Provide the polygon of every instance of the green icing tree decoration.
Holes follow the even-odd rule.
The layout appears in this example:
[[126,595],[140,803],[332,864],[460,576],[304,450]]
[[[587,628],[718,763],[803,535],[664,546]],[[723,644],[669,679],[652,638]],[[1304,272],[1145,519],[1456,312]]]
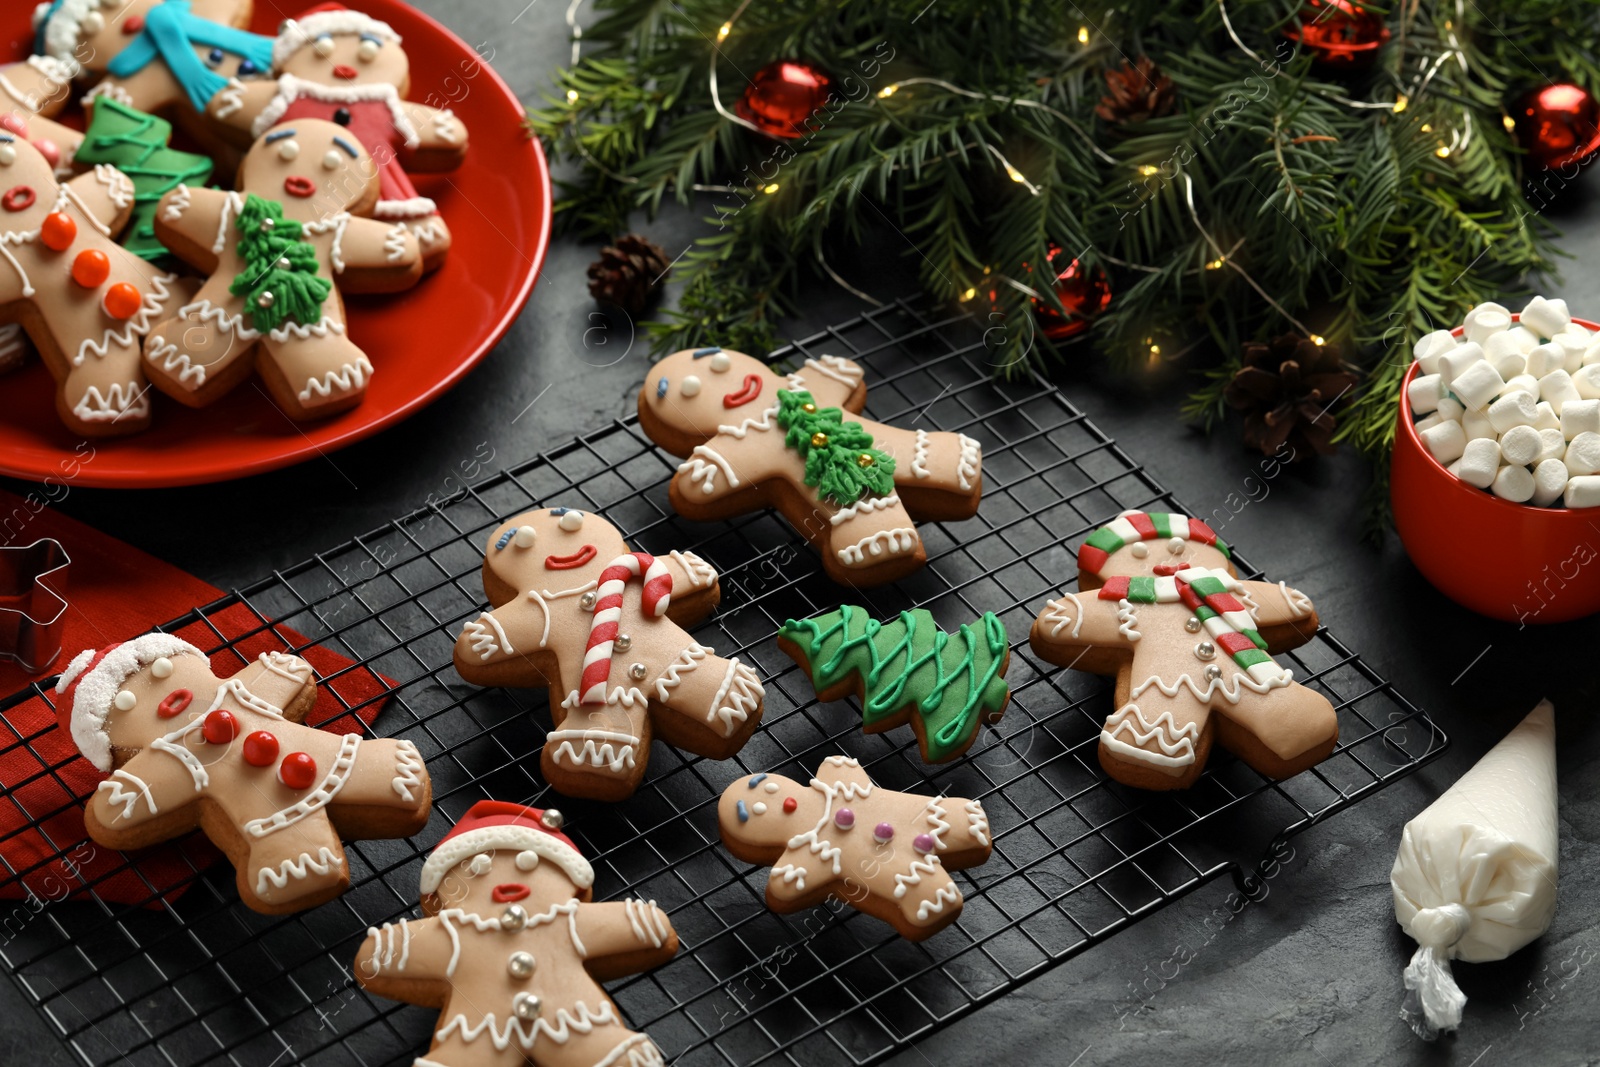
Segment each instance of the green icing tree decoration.
[[1010,693],[1004,677],[1010,651],[1004,626],[996,615],[985,612],[977,626],[962,624],[954,635],[940,629],[927,609],[902,611],[896,620],[881,624],[861,608],[848,605],[811,619],[787,621],[779,631],[780,646],[808,672],[820,697],[834,700],[853,689],[862,700],[864,730],[873,734],[911,721],[926,762],[943,763],[964,753],[975,739],[980,723],[998,720]]
[[878,497],[893,492],[894,459],[873,446],[873,438],[856,422],[845,422],[840,408],[816,408],[810,392],[779,389],[777,393],[779,405],[777,419],[785,433],[785,444],[799,452],[804,461],[804,482],[837,507],[847,507],[865,496]]
[[323,304],[332,290],[331,282],[320,276],[316,249],[302,237],[302,223],[284,218],[281,203],[248,194],[236,222],[241,235],[236,249],[245,263],[229,288],[234,295],[246,297],[255,330],[265,332],[277,329],[285,320],[304,325],[320,322]]
[[154,221],[157,202],[168,192],[184,184],[204,187],[214,172],[211,159],[167,147],[173,129],[168,122],[135,109],[104,95],[96,100],[91,121],[74,159],[78,164],[112,164],[129,177],[134,187],[134,207],[131,224],[122,245],[145,260],[160,260],[169,254],[154,234]]

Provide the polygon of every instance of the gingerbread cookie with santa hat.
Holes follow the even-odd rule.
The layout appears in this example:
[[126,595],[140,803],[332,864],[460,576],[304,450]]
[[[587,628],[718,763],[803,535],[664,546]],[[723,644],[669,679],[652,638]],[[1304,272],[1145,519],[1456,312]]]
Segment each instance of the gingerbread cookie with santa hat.
[[432,796],[430,778],[416,746],[409,741],[333,734],[300,723],[315,702],[316,682],[312,667],[299,657],[268,652],[230,677],[218,677],[200,649],[173,635],[155,633],[78,655],[61,675],[57,688],[57,714],[84,757],[107,775],[87,804],[84,821],[90,837],[103,846],[123,850],[142,848],[200,829],[233,861],[240,898],[253,910],[266,914],[288,914],[334,899],[350,882],[342,839],[397,838],[418,833],[428,821]]
[[219,103],[212,108],[212,116],[236,143],[244,143],[276,124],[310,118],[339,123],[364,145],[377,163],[381,192],[373,217],[405,225],[418,238],[426,272],[441,266],[451,244],[451,234],[432,199],[419,194],[407,172],[437,173],[460,167],[468,149],[468,130],[449,108],[437,108],[406,99],[410,86],[410,64],[400,36],[389,24],[337,3],[322,3],[285,22],[272,49],[272,82],[244,85],[237,108]]
[[594,871],[562,829],[559,812],[488,799],[475,804],[430,854],[421,874],[422,917],[372,927],[353,964],[358,984],[377,995],[440,1010],[428,1052],[414,1061],[417,1067],[466,1067],[531,1063],[540,1067],[661,1067],[665,1058],[647,1035],[630,1030],[600,983],[662,965],[675,955],[679,941],[666,914],[650,900],[592,903]]

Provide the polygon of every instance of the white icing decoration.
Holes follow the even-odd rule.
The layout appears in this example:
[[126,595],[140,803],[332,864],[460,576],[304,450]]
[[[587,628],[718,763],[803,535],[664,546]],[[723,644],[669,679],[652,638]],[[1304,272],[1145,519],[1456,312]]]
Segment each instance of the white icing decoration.
[[681,395],[687,398],[692,398],[696,396],[700,393],[702,385],[698,376],[692,375],[687,375],[680,384],[680,391]]
[[203,724],[203,716],[195,718],[187,725],[151,742],[150,748],[176,758],[189,771],[196,793],[203,792],[210,784],[209,773],[192,750],[181,742],[187,733],[199,729]]
[[236,191],[230,191],[225,195],[220,211],[218,231],[212,246],[212,252],[220,255],[227,246],[230,235],[230,215],[235,215],[242,211],[244,206],[244,195]]
[[963,490],[970,490],[978,474],[978,466],[981,455],[981,447],[978,441],[964,435],[959,435],[960,453],[957,465],[958,486]]
[[[1163,711],[1154,722],[1146,720],[1137,704],[1131,702],[1107,719],[1101,734],[1101,743],[1121,755],[1160,766],[1180,767],[1193,764],[1195,760],[1194,746],[1199,738],[1199,725],[1192,722],[1179,726],[1169,711]],[[1160,747],[1159,753],[1140,747],[1152,740]],[[1122,741],[1116,735],[1123,732],[1134,739],[1132,744]]]
[[[132,819],[133,809],[141,798],[147,803],[150,815],[154,815],[159,810],[147,783],[124,769],[118,769],[112,772],[112,777],[100,783],[96,790],[108,791],[107,803],[111,805],[122,804],[122,810],[117,819]],[[133,788],[131,792],[123,788],[124,781]]]
[[895,888],[892,895],[898,899],[906,895],[910,887],[921,884],[923,874],[932,875],[938,874],[941,864],[938,856],[933,854],[922,856],[914,856],[907,872],[894,875]]
[[1127,598],[1119,600],[1116,617],[1118,624],[1118,633],[1131,643],[1138,641],[1141,636],[1140,632],[1134,628],[1137,622],[1137,614],[1132,604]]
[[447,108],[435,113],[432,121],[433,131],[440,139],[452,144],[456,143],[460,136],[460,130],[452,111]]
[[384,246],[387,262],[399,262],[405,257],[407,250],[406,237],[408,232],[405,224],[397,224],[387,231],[384,242]]
[[92,172],[97,183],[105,187],[107,197],[119,210],[132,206],[134,191],[131,180],[118,169],[108,164],[96,164]]
[[767,806],[764,802],[758,801],[752,804],[751,807],[752,812],[756,815],[766,814]]
[[137,702],[137,696],[131,690],[123,690],[118,692],[113,702],[113,706],[117,710],[126,712],[132,710],[135,706]]
[[[483,612],[478,619],[469,621],[464,625],[463,634],[468,636],[471,649],[478,655],[481,661],[487,661],[498,652],[510,655],[515,651],[499,621],[489,612]],[[545,632],[548,636],[548,613],[547,611]],[[542,640],[539,647],[545,647]]]
[[696,554],[689,551],[672,550],[669,555],[680,567],[686,575],[691,586],[697,589],[708,587],[719,579],[717,571]]
[[317,236],[331,232],[330,259],[335,274],[343,273],[346,264],[343,256],[342,245],[351,217],[347,211],[342,211],[304,224],[303,229],[308,234]]
[[216,329],[231,333],[242,341],[251,341],[261,336],[256,330],[244,323],[243,313],[239,312],[229,312],[212,304],[207,298],[179,307],[177,314],[178,318],[187,321],[196,315],[201,326],[210,321],[214,323]]
[[275,651],[261,653],[257,660],[264,669],[285,679],[303,685],[309,683],[313,677],[313,670],[309,663],[299,657]]
[[[345,363],[337,370],[327,372],[320,376],[308,379],[305,387],[297,396],[301,402],[308,402],[313,395],[327,397],[333,394],[336,388],[342,394],[364,389],[374,370],[365,355],[361,355],[352,363]],[[304,328],[287,321],[284,329],[297,331]],[[334,323],[334,331],[341,334],[345,331],[342,325]],[[280,330],[274,330],[272,336],[274,340],[282,340],[277,336]],[[331,323],[327,318],[322,323]]]
[[913,527],[901,527],[876,532],[852,545],[846,546],[835,551],[838,559],[846,565],[855,565],[864,562],[868,555],[875,557],[886,555],[892,556],[910,553],[920,542],[918,531]]
[[927,465],[929,434],[924,430],[919,428],[916,432],[913,458],[910,468],[914,476],[920,479],[925,479],[931,477],[931,472]]
[[692,672],[701,661],[714,650],[706,646],[702,646],[692,641],[665,670],[661,676],[656,679],[656,697],[662,704],[667,702],[671,690],[681,683],[682,675]]
[[735,659],[730,661],[728,670],[713,700],[707,718],[707,723],[714,723],[720,717],[723,736],[731,736],[738,726],[747,720],[750,712],[757,708],[764,695],[764,689],[756,673],[750,667]]
[[986,847],[990,844],[989,835],[989,826],[985,812],[980,802],[976,799],[967,801],[964,807],[967,814],[969,824],[968,833],[982,846]]
[[456,1014],[448,1024],[436,1033],[435,1041],[443,1043],[456,1034],[463,1043],[470,1043],[487,1033],[496,1051],[503,1051],[512,1045],[513,1039],[525,1050],[531,1050],[541,1033],[558,1045],[565,1045],[574,1033],[588,1035],[599,1025],[620,1024],[610,1003],[605,1001],[597,1012],[580,1001],[575,1002],[572,1009],[558,1008],[554,1013],[555,1024],[542,1017],[527,1022],[509,1013],[503,1027],[498,1029],[496,1014],[489,1011],[477,1024],[469,1024],[464,1014]]
[[736,488],[740,483],[731,466],[726,459],[708,446],[700,445],[694,449],[689,459],[678,466],[679,473],[688,472],[690,483],[699,482],[704,493],[708,495],[715,492],[716,473],[720,469],[727,478],[729,488]]
[[[665,1061],[661,1053],[646,1034],[634,1034],[626,1039],[593,1067],[665,1067]],[[622,1059],[626,1053],[626,1065]]]
[[[1050,634],[1052,638],[1058,637],[1062,629],[1070,623],[1072,627],[1068,637],[1077,638],[1083,622],[1084,614],[1081,604],[1075,594],[1068,592],[1056,600],[1049,602],[1041,616],[1042,621],[1053,624]],[[1069,602],[1077,613],[1075,617],[1067,613],[1066,606]]]
[[539,863],[540,857],[538,853],[530,850],[523,850],[516,855],[514,863],[519,870],[525,872],[535,869]]
[[772,430],[772,418],[778,413],[778,406],[774,405],[762,412],[759,417],[746,417],[737,426],[724,424],[718,426],[718,431],[742,440],[752,430],[764,432]]
[[275,867],[264,867],[259,870],[256,886],[256,895],[264,898],[270,889],[282,889],[291,879],[302,880],[313,874],[324,876],[343,865],[343,856],[323,845],[314,859],[308,852],[302,852],[296,859],[286,859]]
[[[1269,662],[1257,665],[1280,670],[1281,674],[1263,681],[1248,674],[1236,672],[1231,679],[1218,678],[1208,679],[1203,691],[1189,674],[1185,673],[1174,683],[1170,685],[1153,675],[1137,686],[1130,693],[1130,699],[1137,699],[1148,687],[1155,686],[1167,697],[1173,697],[1186,686],[1197,699],[1208,703],[1219,690],[1229,704],[1237,704],[1242,696],[1241,687],[1260,693],[1265,693],[1273,689],[1289,685],[1292,680],[1292,672]],[[1233,689],[1228,688],[1231,681]]]
[[346,734],[341,737],[339,753],[328,773],[317,788],[297,802],[266,817],[250,820],[242,828],[247,835],[258,839],[299,822],[314,812],[324,808],[343,787],[353,769],[361,738],[356,734]]
[[160,312],[163,305],[171,295],[167,284],[175,280],[175,275],[150,275],[151,292],[145,294],[138,313],[126,320],[120,332],[114,327],[106,329],[99,340],[86,337],[73,360],[74,366],[82,365],[90,354],[103,359],[111,347],[127,348],[133,345],[135,337],[143,337],[149,330],[153,316]]
[[932,899],[922,901],[919,905],[916,918],[918,922],[925,922],[933,915],[942,913],[947,904],[961,903],[963,898],[959,890],[952,882],[939,888]]
[[[545,590],[541,592],[535,589],[530,589],[527,594],[528,599],[539,606],[543,614],[543,626],[538,648],[546,648],[549,637],[550,621],[550,613],[548,601],[584,593],[598,586],[598,580],[592,580],[581,586],[556,592]],[[510,653],[509,641],[505,640],[503,632],[501,634],[506,652]],[[497,629],[499,625],[486,612],[484,617],[490,618]],[[483,658],[488,659],[486,653]]]
[[230,77],[227,81],[226,87],[218,91],[212,99],[218,103],[214,114],[217,119],[225,119],[241,110],[244,105],[243,97],[244,83],[236,77]]
[[[386,969],[393,965],[396,971],[403,972],[408,961],[411,934],[407,920],[402,917],[397,924],[385,923],[381,929],[369,927],[367,931],[368,936],[377,939],[373,954],[374,961],[380,970]],[[398,950],[398,962],[396,962],[396,932],[397,928],[400,936],[400,944]]]
[[1293,617],[1297,618],[1302,617],[1310,613],[1312,609],[1312,601],[1298,590],[1288,587],[1284,581],[1279,581],[1278,585],[1284,599]]
[[830,523],[835,526],[855,518],[857,514],[869,514],[901,505],[901,501],[897,494],[891,493],[882,497],[865,497],[854,504],[839,510],[830,517]]
[[121,85],[106,80],[93,87],[80,99],[80,104],[86,108],[92,107],[94,101],[97,97],[104,96],[130,107],[135,107],[136,103],[131,93]]
[[1137,559],[1144,559],[1148,557],[1149,551],[1148,545],[1141,541],[1133,543],[1129,548],[1130,554]]
[[[552,761],[559,765],[566,755],[573,764],[607,768],[614,774],[626,769],[631,770],[636,766],[635,753],[641,738],[623,732],[594,729],[576,730],[552,730],[547,734],[546,743],[559,742],[551,753]],[[581,742],[581,747],[574,748],[573,742]]]
[[803,866],[792,864],[786,864],[773,867],[769,875],[769,880],[778,879],[782,885],[794,884],[796,890],[803,891],[806,886],[805,876],[807,872]]
[[[386,220],[419,220],[436,214],[437,206],[431,198],[418,196],[410,198],[394,200],[379,200],[373,211],[373,217]],[[421,224],[412,228],[421,240],[430,241],[434,238],[424,236]],[[434,226],[430,222],[427,229],[432,230]]]
[[854,389],[861,379],[861,370],[854,364],[844,358],[832,355],[823,355],[820,360],[808,358],[804,363],[805,367],[815,371],[821,375]]
[[414,743],[408,740],[399,740],[396,746],[396,765],[395,774],[391,782],[391,787],[401,799],[409,803],[415,801],[417,794],[412,792],[415,787],[419,792],[424,780],[425,767],[419,751]]
[[[824,797],[824,805],[821,817],[811,829],[790,839],[787,844],[788,849],[806,848],[808,852],[831,866],[832,872],[837,877],[842,871],[840,860],[843,852],[820,834],[831,821],[833,805],[836,801],[845,802],[868,797],[874,788],[870,782],[862,783],[839,780],[829,783],[813,777],[810,786],[820,791]],[[793,864],[786,864],[772,869],[768,879],[781,879],[782,884],[794,883],[797,890],[804,890],[807,871],[804,867]],[[857,762],[847,757],[831,756],[827,762],[834,766],[860,766]]]
[[781,787],[775,782],[770,780],[763,784],[763,790],[770,794],[774,794],[778,792]]
[[660,949],[671,932],[670,926],[654,900],[646,901],[635,898],[624,898],[625,910],[633,935],[641,942],[648,942],[655,948]]
[[126,417],[141,419],[149,415],[148,391],[132,381],[124,385],[119,383],[108,386],[103,395],[97,386],[90,385],[73,409],[74,415],[83,422],[113,422]]

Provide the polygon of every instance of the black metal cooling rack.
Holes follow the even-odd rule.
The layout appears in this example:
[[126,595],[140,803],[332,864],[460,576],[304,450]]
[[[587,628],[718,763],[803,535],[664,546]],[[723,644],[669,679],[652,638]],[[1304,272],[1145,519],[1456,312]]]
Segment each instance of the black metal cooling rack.
[[[414,740],[427,759],[437,797],[433,820],[417,839],[350,845],[351,891],[333,903],[285,919],[257,916],[238,903],[226,863],[191,875],[188,892],[168,903],[153,892],[143,908],[91,899],[46,905],[0,948],[0,963],[84,1063],[401,1064],[426,1048],[436,1012],[368,997],[347,970],[367,927],[413,912],[419,868],[430,847],[472,803],[485,797],[558,804],[597,874],[597,897],[651,897],[669,912],[683,947],[671,964],[611,986],[627,1018],[681,1064],[861,1064],[879,1060],[1227,873],[1248,893],[1258,881],[1239,841],[1261,848],[1331,816],[1440,754],[1448,742],[1432,722],[1325,629],[1286,660],[1338,708],[1342,743],[1325,763],[1282,784],[1269,782],[1218,750],[1197,786],[1179,794],[1148,794],[1107,780],[1095,757],[1102,719],[1112,710],[1105,680],[1040,664],[1028,650],[1028,626],[1045,601],[1075,586],[1074,546],[1123,508],[1185,509],[1043,378],[993,381],[977,327],[964,318],[934,319],[895,305],[795,343],[774,359],[845,353],[868,367],[870,414],[883,421],[965,432],[983,443],[985,495],[977,518],[922,527],[930,564],[912,578],[864,597],[876,616],[923,605],[948,629],[992,609],[1013,635],[1012,703],[963,760],[934,769],[920,764],[910,729],[866,737],[854,701],[819,705],[806,678],[774,645],[780,622],[833,607],[847,594],[827,581],[809,547],[770,512],[712,526],[683,522],[667,504],[666,481],[677,462],[654,447],[632,420],[615,423],[173,621],[166,629],[202,624],[226,647],[217,613],[247,607],[265,631],[278,622],[395,680],[374,732]],[[505,516],[550,503],[600,512],[644,550],[694,549],[722,572],[723,606],[694,636],[754,664],[768,682],[764,724],[736,760],[715,763],[656,745],[645,784],[631,800],[615,806],[556,798],[537,775],[547,717],[542,692],[474,689],[451,669],[453,637],[484,603],[479,574],[485,536]],[[734,778],[762,769],[806,779],[825,754],[853,754],[886,786],[981,798],[992,819],[995,849],[987,865],[956,875],[967,902],[958,923],[919,945],[846,908],[776,917],[763,906],[765,872],[734,860],[718,845],[715,798]],[[35,828],[61,809],[22,812]],[[37,737],[9,737],[0,757]]]

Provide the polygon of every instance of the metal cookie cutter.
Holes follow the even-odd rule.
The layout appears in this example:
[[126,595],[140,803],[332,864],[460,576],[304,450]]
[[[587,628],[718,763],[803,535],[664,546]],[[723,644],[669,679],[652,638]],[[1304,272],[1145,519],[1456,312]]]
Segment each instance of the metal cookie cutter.
[[28,674],[39,674],[49,669],[59,657],[68,604],[64,597],[67,573],[71,561],[63,546],[55,539],[43,538],[28,546],[0,547],[0,661],[13,660]]

